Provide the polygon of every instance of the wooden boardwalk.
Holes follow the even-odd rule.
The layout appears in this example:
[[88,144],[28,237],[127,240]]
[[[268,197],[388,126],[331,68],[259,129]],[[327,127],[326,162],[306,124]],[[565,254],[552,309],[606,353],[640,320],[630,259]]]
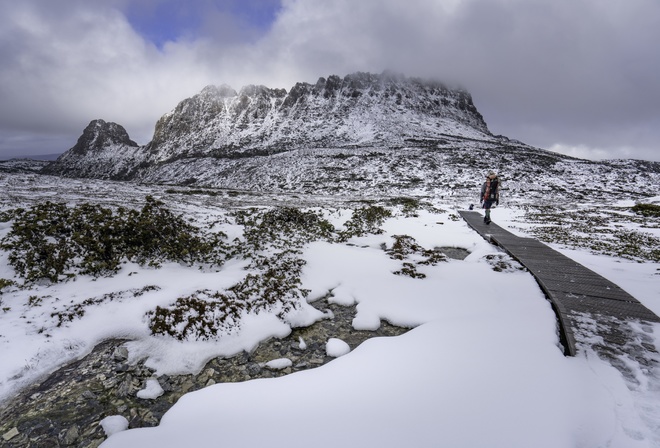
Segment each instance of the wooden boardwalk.
[[582,338],[578,338],[578,334],[584,334],[584,317],[598,323],[589,327],[589,340],[594,336],[602,337],[602,348],[614,355],[618,352],[624,352],[638,360],[645,348],[654,352],[653,348],[630,339],[639,339],[638,335],[634,335],[627,324],[631,322],[654,323],[660,322],[660,318],[625,291],[615,284],[580,264],[532,238],[517,237],[494,223],[486,225],[481,214],[474,211],[460,211],[459,213],[468,224],[490,242],[500,247],[524,266],[533,275],[551,303],[558,318],[562,342],[566,355],[572,356],[576,354]]

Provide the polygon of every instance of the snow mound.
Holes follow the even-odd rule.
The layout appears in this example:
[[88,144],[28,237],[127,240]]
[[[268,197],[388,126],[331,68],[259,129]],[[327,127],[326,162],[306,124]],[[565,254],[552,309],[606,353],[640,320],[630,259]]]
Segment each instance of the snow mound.
[[162,395],[164,392],[157,379],[149,379],[146,383],[144,389],[137,392],[137,397],[143,399],[155,399]]
[[275,370],[282,370],[286,368],[291,367],[293,364],[291,360],[287,358],[281,358],[273,360],[272,360],[264,364],[264,366],[270,369]]
[[99,423],[102,427],[106,435],[109,437],[116,433],[124,431],[128,429],[129,422],[125,417],[118,415],[112,415],[114,416],[109,416],[100,421]]
[[326,352],[328,356],[335,357],[339,357],[349,353],[351,350],[348,344],[344,341],[340,339],[336,338],[331,338],[327,341],[326,348]]

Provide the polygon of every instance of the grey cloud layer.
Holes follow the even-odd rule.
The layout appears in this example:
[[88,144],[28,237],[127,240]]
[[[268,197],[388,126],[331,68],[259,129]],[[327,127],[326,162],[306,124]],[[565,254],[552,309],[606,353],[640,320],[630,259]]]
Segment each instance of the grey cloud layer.
[[232,32],[231,18],[223,14],[216,27],[206,22],[207,34],[194,41],[171,42],[159,50],[135,32],[120,11],[130,1],[88,2],[69,0],[0,2],[0,144],[0,151],[8,151],[6,137],[25,142],[26,135],[71,137],[70,147],[86,123],[96,117],[123,123],[133,138],[145,144],[158,117],[207,84],[227,83],[237,88],[249,83],[288,88],[298,81],[314,82],[318,76],[390,69],[414,76],[433,77],[467,86],[492,131],[542,147],[588,155],[660,159],[660,87],[656,77],[660,70],[660,57],[655,45],[660,41],[660,3],[656,0],[441,0],[286,0],[271,29],[259,39],[244,40],[239,30]]

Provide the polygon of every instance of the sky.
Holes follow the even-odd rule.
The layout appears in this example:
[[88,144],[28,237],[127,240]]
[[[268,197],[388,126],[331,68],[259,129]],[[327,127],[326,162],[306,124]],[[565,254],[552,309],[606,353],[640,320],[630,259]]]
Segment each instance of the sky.
[[72,147],[88,123],[96,118],[121,124],[139,145],[150,142],[157,119],[209,84],[228,84],[237,90],[250,83],[289,90],[296,82],[310,82],[334,74],[342,76],[359,71],[378,73],[387,70],[466,87],[493,134],[503,135],[539,147],[589,159],[630,158],[660,161],[660,17],[660,2],[654,0],[360,0],[21,0],[0,0],[0,160],[19,156],[60,153]]

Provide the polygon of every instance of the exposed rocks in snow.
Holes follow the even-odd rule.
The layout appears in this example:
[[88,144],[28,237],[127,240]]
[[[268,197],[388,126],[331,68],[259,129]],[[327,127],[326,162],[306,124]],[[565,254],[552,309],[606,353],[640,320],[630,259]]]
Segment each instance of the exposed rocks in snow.
[[326,315],[333,317],[320,321],[309,327],[295,329],[287,338],[272,339],[261,344],[251,353],[244,352],[231,358],[214,358],[198,374],[177,376],[163,375],[156,378],[153,371],[141,363],[129,364],[127,351],[122,340],[109,340],[99,344],[87,357],[59,369],[39,384],[32,386],[4,405],[0,413],[0,432],[3,438],[3,446],[18,447],[53,446],[98,447],[109,434],[128,428],[156,426],[161,417],[183,394],[219,383],[245,381],[258,378],[270,378],[320,366],[335,358],[326,353],[326,343],[333,338],[340,340],[351,350],[370,337],[393,336],[403,334],[408,330],[383,322],[377,331],[355,331],[351,324],[355,314],[355,308],[328,303],[327,299],[321,299],[313,304],[320,309],[329,311]]
[[103,419],[100,423],[105,433],[109,437],[115,433],[123,431],[128,429],[129,423],[125,417],[118,415],[113,416],[109,416]]

